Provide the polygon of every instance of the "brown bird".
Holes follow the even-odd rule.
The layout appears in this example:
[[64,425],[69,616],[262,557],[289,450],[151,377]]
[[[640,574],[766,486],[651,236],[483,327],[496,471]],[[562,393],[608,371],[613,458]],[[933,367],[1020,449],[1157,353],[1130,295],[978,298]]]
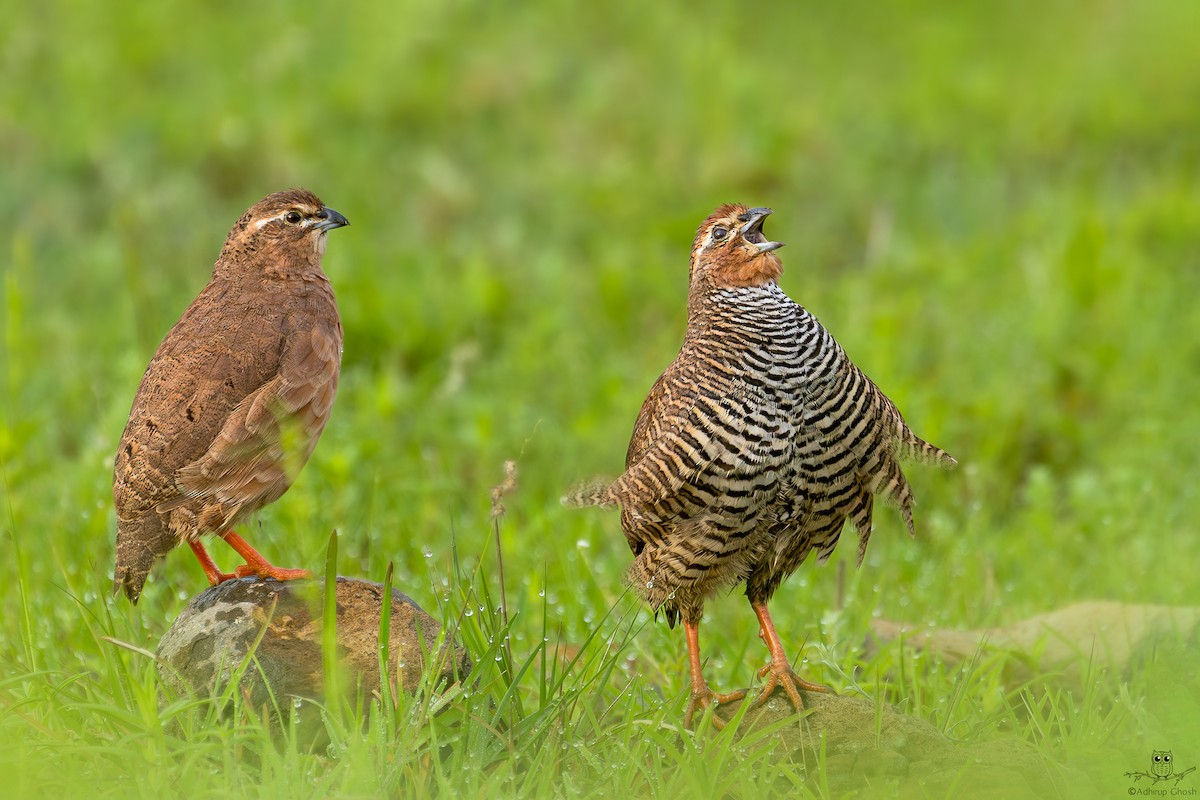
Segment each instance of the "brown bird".
[[776,251],[783,244],[766,240],[761,227],[771,209],[723,204],[699,226],[691,252],[687,328],[681,352],[654,385],[640,410],[628,449],[625,474],[610,484],[581,489],[565,501],[575,505],[619,505],[625,537],[636,558],[628,576],[633,586],[673,626],[682,617],[687,640],[692,686],[686,721],[689,726],[696,709],[743,698],[744,692],[716,694],[702,677],[698,630],[706,597],[742,581],[772,660],[758,675],[767,678],[759,702],[781,685],[798,711],[804,707],[799,691],[831,691],[794,674],[767,609],[776,588],[815,551],[822,562],[833,552],[846,519],[859,533],[858,559],[861,563],[871,531],[874,494],[897,506],[912,533],[912,493],[898,463],[904,458],[953,466],[953,457],[914,435],[892,402],[853,364],[831,334],[777,286],[783,268]]
[[[227,237],[209,282],[164,339],[144,373],[115,458],[113,494],[118,519],[114,586],[136,603],[152,565],[182,541],[188,542],[212,584],[248,574],[285,580],[311,575],[307,571],[275,568],[232,530],[232,526],[283,495],[308,459],[330,415],[339,375],[343,333],[332,287],[320,268],[328,231],[350,223],[307,190],[294,189],[267,196],[244,213]],[[220,571],[199,540],[205,533],[216,533],[246,560],[231,574]]]

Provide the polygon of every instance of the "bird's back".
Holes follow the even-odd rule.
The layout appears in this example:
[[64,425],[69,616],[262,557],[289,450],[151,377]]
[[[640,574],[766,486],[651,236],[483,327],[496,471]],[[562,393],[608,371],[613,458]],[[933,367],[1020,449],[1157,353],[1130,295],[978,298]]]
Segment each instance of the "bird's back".
[[[162,341],[143,375],[117,452],[114,473],[114,498],[119,520],[134,518],[179,495],[176,477],[178,470],[202,456],[210,447],[235,407],[277,372],[285,322],[281,311],[268,304],[249,304],[227,282],[210,282]],[[246,338],[267,346],[251,350],[242,344]]]
[[[113,496],[118,517],[116,581],[135,597],[154,562],[185,538],[222,528],[282,496],[311,451],[328,418],[337,382],[342,332],[332,291],[322,275],[318,279],[249,287],[214,278],[165,337],[142,378],[115,458]],[[280,430],[290,428],[285,419],[295,420],[292,447],[284,454]],[[289,392],[300,399],[289,404]]]

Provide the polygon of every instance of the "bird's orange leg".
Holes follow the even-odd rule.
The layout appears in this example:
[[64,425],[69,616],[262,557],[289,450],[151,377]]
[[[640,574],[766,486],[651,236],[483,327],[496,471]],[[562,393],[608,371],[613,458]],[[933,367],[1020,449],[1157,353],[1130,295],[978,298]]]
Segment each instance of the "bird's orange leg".
[[234,569],[236,577],[243,577],[254,576],[261,578],[271,578],[282,581],[314,577],[312,572],[302,569],[292,569],[275,567],[270,563],[233,530],[228,530],[219,534],[247,563]]
[[213,560],[199,540],[189,540],[189,545],[198,559],[211,585],[216,585],[228,580],[234,579],[237,575],[220,571]]
[[770,676],[756,701],[756,706],[765,704],[777,686],[782,686],[797,712],[804,710],[805,706],[799,690],[826,693],[834,693],[830,687],[806,681],[795,674],[790,665],[765,603],[752,605],[760,624],[760,636],[767,645],[771,653],[771,663],[761,669],[758,673],[759,678]]
[[[691,680],[691,692],[685,718],[685,727],[691,727],[693,717],[697,709],[705,710],[713,703],[720,704],[739,701],[745,697],[745,690],[727,693],[717,693],[712,691],[703,677],[699,649],[698,624],[685,621],[684,625],[689,657]],[[725,728],[725,722],[714,715],[713,724],[718,729]]]

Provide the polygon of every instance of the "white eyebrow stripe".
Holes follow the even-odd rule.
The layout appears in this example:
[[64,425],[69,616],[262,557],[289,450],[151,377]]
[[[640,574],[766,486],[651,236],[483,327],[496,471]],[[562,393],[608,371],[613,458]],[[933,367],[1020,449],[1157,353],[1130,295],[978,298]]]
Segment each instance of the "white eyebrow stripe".
[[259,220],[254,223],[255,229],[258,230],[271,222],[278,220],[283,218],[287,212],[283,212],[275,216]]
[[[292,208],[275,216],[259,220],[254,223],[255,230],[259,230],[266,225],[274,221],[282,219],[288,214],[292,212]],[[303,216],[301,223],[301,227],[310,227],[314,224],[314,220],[307,216]]]

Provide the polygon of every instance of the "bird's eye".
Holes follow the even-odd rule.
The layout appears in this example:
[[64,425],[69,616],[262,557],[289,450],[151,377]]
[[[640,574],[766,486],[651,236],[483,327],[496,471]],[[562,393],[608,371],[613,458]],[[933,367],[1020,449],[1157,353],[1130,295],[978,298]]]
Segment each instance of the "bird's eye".
[[712,232],[712,238],[717,241],[725,239],[728,234],[728,230],[726,228],[717,226],[719,227],[714,228]]
[[294,210],[287,213],[284,218],[288,224],[295,225],[301,221],[301,214]]
[[1167,755],[1163,756],[1163,761],[1165,762],[1169,762],[1171,761],[1171,757],[1170,755]]

